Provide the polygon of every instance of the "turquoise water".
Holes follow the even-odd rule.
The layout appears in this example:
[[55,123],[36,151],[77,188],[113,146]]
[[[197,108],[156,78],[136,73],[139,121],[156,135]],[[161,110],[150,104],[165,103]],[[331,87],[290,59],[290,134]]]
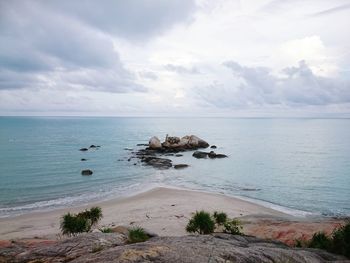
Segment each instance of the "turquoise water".
[[[350,215],[350,119],[240,119],[218,118],[79,118],[49,117],[0,117],[0,217],[76,205],[109,198],[128,195],[160,185],[165,185],[223,193],[247,198],[296,213],[309,212],[313,214],[332,215]],[[123,148],[137,149],[136,144],[146,143],[151,136],[155,135],[163,139],[166,134],[181,136],[188,134],[195,134],[213,144],[218,146],[216,152],[229,155],[228,159],[205,160],[192,158],[191,153],[185,153],[183,157],[171,157],[174,163],[188,163],[190,167],[183,170],[159,170],[139,165],[133,165],[134,161],[127,162],[131,152]],[[81,169],[92,169],[94,173],[91,177],[80,176]],[[92,145],[102,145],[99,149],[80,152],[80,148]],[[86,157],[86,162],[79,161]]]

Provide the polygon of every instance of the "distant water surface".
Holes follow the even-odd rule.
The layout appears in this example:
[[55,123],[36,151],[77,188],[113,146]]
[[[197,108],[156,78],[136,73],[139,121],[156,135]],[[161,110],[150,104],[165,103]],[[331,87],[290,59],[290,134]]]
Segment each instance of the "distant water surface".
[[[40,117],[0,117],[0,217],[16,215],[38,210],[45,210],[76,205],[114,197],[127,195],[159,185],[167,185],[223,193],[247,198],[288,211],[296,211],[327,215],[350,215],[350,119],[241,119],[219,118],[92,118]],[[163,140],[166,134],[181,136],[188,134],[194,134],[219,147],[214,151],[229,155],[228,159],[194,159],[191,152],[186,152],[183,157],[170,157],[174,163],[186,163],[191,167],[181,170],[157,170],[127,161],[131,152],[125,148],[139,149],[135,144],[146,143],[151,136],[156,135]],[[101,145],[100,149],[83,152],[78,150],[83,147],[88,147],[92,144]],[[90,169],[95,172],[92,176],[80,176],[81,169]],[[87,158],[84,163],[80,158]]]

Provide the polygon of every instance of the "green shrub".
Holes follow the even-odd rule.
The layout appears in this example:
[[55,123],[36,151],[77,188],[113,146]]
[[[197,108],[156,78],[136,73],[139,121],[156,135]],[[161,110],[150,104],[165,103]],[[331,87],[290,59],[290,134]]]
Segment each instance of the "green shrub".
[[236,219],[231,219],[231,220],[224,223],[224,231],[225,233],[229,233],[235,235],[242,235],[243,233],[241,231],[243,227],[242,226],[240,221]]
[[314,234],[310,241],[306,241],[296,240],[295,247],[302,247],[317,248],[326,250],[333,253],[343,255],[350,258],[350,220],[346,224],[334,230],[332,236],[328,237],[324,232],[319,232]]
[[316,232],[308,243],[308,247],[311,248],[315,248],[328,250],[331,248],[332,240],[323,232]]
[[331,252],[343,255],[349,258],[350,258],[350,221],[348,221],[345,225],[335,230],[332,235],[332,245]]
[[213,215],[214,218],[217,225],[222,225],[226,222],[228,218],[226,213],[222,212],[219,212],[215,211]]
[[299,239],[295,239],[295,243],[294,246],[298,248],[300,248],[304,247],[304,243],[303,240]]
[[145,232],[143,228],[139,227],[135,227],[130,229],[128,235],[129,243],[134,243],[143,242],[149,239],[149,237],[146,232]]
[[89,209],[91,210],[86,210],[77,214],[78,217],[82,217],[91,220],[91,226],[92,226],[96,225],[99,220],[103,217],[102,213],[102,209],[99,207],[93,207]]
[[102,233],[113,233],[113,232],[112,228],[103,228],[99,229]]
[[77,214],[73,214],[69,213],[63,215],[60,226],[63,235],[74,235],[85,232],[90,232],[92,227],[98,223],[98,222],[102,217],[102,212],[101,208],[97,207],[93,207],[89,210],[86,210]]
[[89,232],[91,228],[91,221],[83,217],[78,217],[78,216],[67,213],[62,218],[62,220],[60,226],[63,235],[75,235],[79,233],[88,232]]
[[186,231],[190,233],[194,233],[196,232],[200,234],[209,234],[214,232],[215,223],[209,213],[202,210],[203,211],[198,212],[198,210],[195,214],[190,220],[186,227]]

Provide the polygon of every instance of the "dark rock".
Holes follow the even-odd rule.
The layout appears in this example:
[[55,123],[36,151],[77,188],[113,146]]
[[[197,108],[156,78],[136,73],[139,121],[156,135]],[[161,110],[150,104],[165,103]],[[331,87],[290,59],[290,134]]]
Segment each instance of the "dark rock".
[[135,146],[147,146],[148,148],[149,144],[138,144]]
[[216,149],[218,147],[215,145],[213,145],[209,148]]
[[210,151],[208,155],[208,157],[212,159],[215,158],[216,158],[217,154],[213,151]]
[[81,173],[82,175],[87,176],[94,174],[92,173],[94,172],[88,169],[84,170],[82,170]]
[[175,170],[176,169],[181,169],[186,168],[190,165],[184,164],[178,164],[174,165]]
[[83,158],[82,157],[81,161],[87,161],[87,159]]
[[89,149],[90,148],[96,148],[98,147],[94,145],[90,145]]
[[216,154],[215,158],[227,158],[228,156],[224,154]]
[[207,158],[208,154],[207,152],[197,151],[196,151],[191,155],[194,157],[198,159],[203,158]]
[[154,157],[146,157],[141,160],[141,161],[147,163],[145,164],[150,165],[156,168],[161,169],[170,169],[168,168],[172,167],[172,161],[169,159]]
[[33,247],[26,247],[19,244],[14,244],[7,248],[5,253],[0,250],[0,258],[5,262],[68,262],[72,263],[127,262],[131,263],[142,262],[167,262],[171,263],[180,262],[194,263],[211,262],[269,263],[276,262],[301,263],[312,262],[350,262],[346,258],[329,253],[322,250],[314,249],[307,249],[291,248],[279,242],[247,236],[238,236],[226,234],[202,235],[194,235],[178,237],[152,237],[149,241],[133,244],[127,244],[126,235],[118,233],[89,233],[43,246]]
[[81,148],[80,151],[88,151],[88,149],[86,148]]
[[184,155],[182,154],[175,154],[176,157],[182,157]]
[[227,155],[223,154],[217,154],[213,151],[211,151],[208,155],[208,157],[212,159],[219,158],[224,158],[228,157]]
[[174,156],[174,153],[165,153],[167,154],[163,154],[166,156]]

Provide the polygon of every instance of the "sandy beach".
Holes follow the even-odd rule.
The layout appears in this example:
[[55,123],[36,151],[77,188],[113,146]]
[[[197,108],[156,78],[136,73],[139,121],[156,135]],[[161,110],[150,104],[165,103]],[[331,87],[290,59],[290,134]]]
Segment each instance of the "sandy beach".
[[194,211],[203,209],[211,212],[216,211],[225,211],[229,217],[240,217],[244,225],[244,233],[267,238],[276,238],[287,242],[312,233],[321,229],[330,232],[340,222],[336,220],[307,220],[300,218],[296,218],[278,211],[236,198],[223,195],[196,191],[159,187],[130,197],[102,202],[74,208],[56,210],[48,212],[33,213],[10,218],[0,218],[0,239],[36,238],[45,239],[54,239],[60,236],[59,224],[61,216],[67,212],[77,212],[95,205],[101,206],[103,213],[103,218],[99,227],[134,226],[140,226],[161,236],[177,236],[186,235],[185,226]]
[[60,217],[67,212],[77,212],[89,207],[97,205],[101,207],[103,212],[103,218],[100,224],[102,226],[115,226],[122,225],[126,226],[135,225],[141,226],[160,235],[181,235],[185,234],[185,227],[193,211],[200,210],[215,211],[215,210],[227,212],[230,217],[236,217],[252,215],[283,216],[287,216],[280,212],[255,204],[235,198],[229,197],[222,195],[195,191],[166,188],[162,188],[153,189],[130,197],[111,200],[107,201],[74,208],[56,210],[48,212],[41,212],[0,219],[0,235],[2,239],[30,237],[51,237],[59,233],[59,229]]

